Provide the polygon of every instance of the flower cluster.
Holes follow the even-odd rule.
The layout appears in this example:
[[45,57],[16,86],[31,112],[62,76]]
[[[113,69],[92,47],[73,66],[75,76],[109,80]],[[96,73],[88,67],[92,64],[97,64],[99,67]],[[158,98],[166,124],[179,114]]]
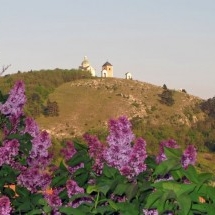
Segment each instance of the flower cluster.
[[78,186],[77,182],[73,180],[68,180],[66,183],[67,193],[69,198],[70,198],[74,195],[80,193],[84,193],[84,189]]
[[9,198],[7,196],[3,196],[1,197],[0,198],[0,215],[10,215],[10,213],[12,209],[11,207]]
[[182,156],[181,162],[184,169],[185,167],[185,169],[190,165],[194,165],[196,161],[197,156],[197,152],[195,146],[191,145],[189,145],[185,150]]
[[2,166],[4,164],[12,164],[14,160],[14,158],[17,154],[18,156],[19,148],[20,144],[19,144],[18,140],[14,139],[12,140],[7,140],[3,142],[3,146],[1,147],[0,148],[0,166]]
[[144,215],[158,215],[158,211],[155,209],[148,209],[150,210],[146,209],[143,209],[143,211]]
[[171,139],[170,140],[161,142],[160,144],[160,148],[158,156],[157,155],[156,160],[158,164],[167,159],[166,154],[165,156],[164,149],[165,147],[170,148],[179,148],[179,147],[175,140]]
[[33,192],[37,192],[39,188],[43,189],[43,190],[47,188],[50,183],[51,179],[50,175],[46,173],[41,171],[39,168],[35,167],[31,167],[24,170],[21,173],[17,178],[17,181],[19,185],[26,187],[27,189],[33,193]]
[[134,146],[132,146],[132,141],[134,141],[134,135],[131,129],[131,124],[126,117],[122,116],[115,120],[110,120],[109,125],[109,129],[110,133],[107,139],[108,146],[105,152],[105,159],[107,164],[118,169],[123,176],[124,174],[127,178],[131,179],[138,175],[138,174],[146,169],[144,162],[147,156],[146,151],[146,144],[144,140],[140,138],[135,141]]
[[34,138],[36,138],[39,134],[39,128],[36,122],[33,118],[29,117],[26,117],[25,122],[25,124],[24,133],[28,133]]
[[45,131],[41,131],[32,141],[32,148],[30,152],[30,155],[28,160],[28,164],[32,166],[36,166],[45,167],[49,164],[51,157],[51,156],[48,150],[51,145],[51,140],[49,134]]
[[[74,146],[73,142],[69,141],[66,142],[66,147],[62,149],[61,148],[61,152],[64,157],[65,161],[69,161],[77,152],[77,151]],[[72,174],[79,169],[84,167],[84,163],[80,163],[74,166],[68,166],[68,171]]]
[[48,203],[51,207],[55,209],[56,208],[62,205],[62,203],[61,199],[58,194],[59,194],[59,190],[55,189],[50,193],[46,193],[45,196],[45,198]]
[[9,94],[9,96],[7,100],[4,104],[0,104],[0,110],[2,114],[6,115],[10,115],[10,118],[13,119],[18,119],[22,114],[23,116],[23,107],[26,102],[25,90],[24,83],[21,81],[17,81],[15,85],[11,90]]
[[90,157],[94,159],[93,170],[99,175],[101,175],[104,164],[104,159],[105,145],[100,142],[96,136],[93,136],[86,134],[85,133],[84,137],[88,144],[89,149],[88,152]]
[[61,151],[62,155],[63,155],[65,160],[67,161],[72,158],[75,153],[77,152],[75,148],[73,143],[69,141],[67,142],[66,143],[66,148],[63,148]]

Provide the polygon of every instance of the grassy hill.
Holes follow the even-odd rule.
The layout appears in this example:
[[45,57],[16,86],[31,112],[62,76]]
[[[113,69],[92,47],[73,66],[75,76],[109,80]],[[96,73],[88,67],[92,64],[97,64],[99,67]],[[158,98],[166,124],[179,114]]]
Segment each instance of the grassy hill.
[[[159,142],[166,139],[173,138],[183,147],[189,144],[195,144],[198,149],[199,168],[213,171],[211,164],[215,157],[213,153],[209,153],[206,143],[212,143],[212,149],[214,149],[215,131],[215,120],[210,118],[200,109],[201,99],[185,93],[174,90],[170,90],[175,103],[169,106],[161,102],[161,96],[164,91],[163,87],[157,86],[147,83],[134,80],[128,80],[116,78],[91,78],[89,74],[76,70],[57,70],[40,71],[36,71],[11,75],[0,78],[0,83],[1,89],[5,94],[18,78],[25,81],[26,86],[26,90],[28,101],[26,112],[30,115],[34,116],[42,129],[47,129],[54,139],[60,140],[64,138],[72,138],[76,136],[80,136],[86,132],[99,135],[100,138],[104,140],[107,134],[107,123],[110,118],[115,118],[122,115],[126,116],[131,120],[135,134],[144,138],[147,142],[147,150],[152,153],[157,152]],[[59,112],[59,116],[48,117],[43,114],[43,110],[48,100],[58,103]],[[60,146],[55,147],[56,152]]]
[[106,122],[111,118],[115,118],[122,115],[125,115],[131,119],[141,119],[155,126],[162,125],[190,126],[199,120],[204,119],[204,114],[201,112],[193,114],[193,110],[197,104],[201,101],[199,98],[180,92],[174,91],[175,104],[170,107],[159,102],[159,95],[163,91],[162,87],[155,86],[150,84],[137,81],[113,78],[105,79],[96,78],[96,79],[78,80],[64,84],[55,89],[55,91],[49,95],[49,100],[58,102],[60,113],[58,117],[39,117],[37,120],[42,127],[48,129],[53,135],[62,136],[71,136],[83,134],[83,132],[94,129],[98,129],[106,125]]

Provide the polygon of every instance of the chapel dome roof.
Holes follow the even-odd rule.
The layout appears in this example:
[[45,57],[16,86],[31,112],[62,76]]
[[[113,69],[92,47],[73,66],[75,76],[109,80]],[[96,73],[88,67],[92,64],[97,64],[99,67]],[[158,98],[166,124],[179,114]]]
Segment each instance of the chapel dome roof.
[[84,67],[90,66],[89,60],[88,60],[87,56],[84,56],[84,59],[81,64],[83,68]]

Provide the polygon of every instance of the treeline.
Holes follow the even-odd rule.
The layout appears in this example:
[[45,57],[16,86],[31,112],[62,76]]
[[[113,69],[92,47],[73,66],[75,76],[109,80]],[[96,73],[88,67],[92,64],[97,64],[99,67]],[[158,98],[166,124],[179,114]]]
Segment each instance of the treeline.
[[15,73],[17,74],[6,75],[0,78],[0,82],[1,90],[4,94],[8,93],[11,88],[17,80],[23,80],[25,84],[26,90],[27,100],[27,104],[25,110],[27,115],[33,116],[35,118],[42,114],[48,116],[54,116],[59,114],[58,104],[54,101],[48,100],[49,94],[53,92],[55,88],[56,88],[62,84],[68,82],[75,80],[86,78],[91,78],[91,73],[74,69],[70,70],[54,69],[56,70],[48,70],[32,71],[21,73],[22,72]]

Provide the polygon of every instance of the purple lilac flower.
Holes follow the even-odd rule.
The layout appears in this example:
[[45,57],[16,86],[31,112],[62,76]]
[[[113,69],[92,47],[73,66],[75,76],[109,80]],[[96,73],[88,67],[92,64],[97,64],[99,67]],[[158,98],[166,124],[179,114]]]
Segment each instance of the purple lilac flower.
[[121,117],[117,120],[110,120],[109,123],[109,130],[110,134],[108,135],[107,140],[108,146],[109,146],[105,152],[105,159],[109,165],[118,168],[116,169],[121,169],[122,167],[127,165],[128,158],[132,150],[131,146],[131,142],[134,140],[134,136],[131,129],[131,125],[127,118],[125,117]]
[[3,146],[1,147],[0,148],[0,166],[2,166],[4,164],[11,164],[13,162],[13,158],[17,155],[19,151],[19,147],[20,145],[18,141],[19,140],[14,139],[12,140],[8,140],[3,142]]
[[29,117],[28,116],[25,120],[25,126],[24,133],[28,133],[33,137],[35,138],[38,134],[39,136],[39,128],[36,122],[33,118]]
[[126,202],[128,200],[126,196],[127,195],[121,195],[123,196],[117,195],[116,195],[112,193],[110,197],[114,202]]
[[158,156],[157,155],[156,160],[158,164],[167,159],[166,154],[165,156],[164,149],[165,147],[170,148],[179,148],[179,147],[175,140],[169,139],[171,140],[161,142],[160,145],[160,150]]
[[78,169],[83,168],[84,168],[84,163],[79,163],[78,165],[71,167],[69,165],[68,170],[71,174],[74,174]]
[[68,206],[74,208],[76,208],[80,206],[81,204],[86,203],[92,203],[92,199],[88,197],[83,197],[81,198],[75,199],[75,200],[68,203]]
[[81,193],[84,193],[84,189],[78,186],[77,182],[73,180],[68,180],[66,183],[67,193],[69,198],[71,198],[73,195]]
[[185,167],[185,169],[190,165],[194,165],[196,161],[197,156],[197,152],[195,146],[191,145],[189,145],[185,150],[182,156],[181,162],[184,169]]
[[51,192],[53,193],[47,194],[45,194],[45,198],[48,203],[52,208],[56,208],[62,205],[62,203],[61,198],[57,195],[59,194],[59,190],[55,189]]
[[21,173],[17,178],[18,184],[25,187],[30,191],[33,193],[33,192],[37,192],[40,187],[43,190],[47,188],[51,181],[51,176],[47,173],[41,172],[39,168],[35,167],[31,167],[21,172]]
[[144,215],[159,215],[158,211],[155,209],[148,209],[150,210],[146,209],[143,209],[143,211]]
[[146,147],[146,141],[141,138],[139,138],[135,140],[135,143],[133,147],[132,151],[130,155],[129,160],[128,162],[133,169],[134,175],[138,175],[142,172],[146,170],[146,164],[144,164],[145,159],[147,158]]
[[1,197],[0,198],[0,215],[10,215],[10,213],[12,209],[11,207],[9,198],[7,196],[3,196]]
[[85,133],[84,137],[87,142],[89,147],[89,151],[88,152],[90,157],[94,159],[93,169],[98,175],[102,174],[103,167],[104,163],[104,155],[105,145],[100,142],[97,137],[92,135],[86,134]]
[[131,142],[135,139],[131,129],[131,124],[126,117],[121,117],[117,120],[111,120],[109,123],[109,127],[110,133],[107,138],[107,142],[109,147],[105,150],[105,154],[104,154],[107,164],[118,169],[122,175],[125,175],[128,179],[132,179],[140,173],[146,170],[146,166],[144,162],[147,156],[146,151],[146,144],[144,140],[140,138],[136,140],[132,148]]
[[41,131],[32,141],[32,148],[30,152],[30,155],[28,160],[28,164],[32,166],[39,166],[44,167],[48,165],[50,161],[51,157],[50,153],[49,153],[48,149],[51,145],[51,140],[49,134],[45,131]]
[[17,81],[14,86],[11,90],[9,94],[9,96],[7,100],[4,104],[0,104],[0,112],[5,115],[11,115],[10,117],[17,119],[22,115],[23,115],[23,109],[24,105],[26,102],[25,90],[24,83],[21,81]]
[[175,179],[169,174],[164,175],[166,176],[159,176],[154,182],[156,183],[162,181],[171,181]]
[[72,158],[77,151],[76,150],[74,146],[73,142],[68,141],[66,144],[66,148],[61,150],[61,152],[63,155],[66,161],[67,161]]

